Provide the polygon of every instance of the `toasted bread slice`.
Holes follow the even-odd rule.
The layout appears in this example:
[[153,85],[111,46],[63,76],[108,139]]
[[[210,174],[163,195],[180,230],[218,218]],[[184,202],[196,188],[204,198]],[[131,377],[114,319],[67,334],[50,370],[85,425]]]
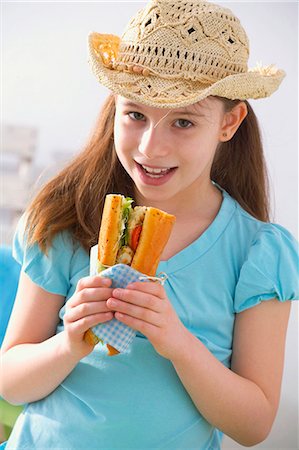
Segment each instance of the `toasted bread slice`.
[[172,215],[153,207],[148,207],[146,212],[138,245],[131,264],[131,267],[149,276],[154,276],[156,272],[162,252],[170,236],[175,219],[175,216]]
[[111,266],[115,264],[117,253],[119,249],[119,242],[121,230],[120,230],[122,215],[122,195],[112,194],[108,194],[106,197],[103,211],[101,224],[98,243],[98,259],[101,264]]

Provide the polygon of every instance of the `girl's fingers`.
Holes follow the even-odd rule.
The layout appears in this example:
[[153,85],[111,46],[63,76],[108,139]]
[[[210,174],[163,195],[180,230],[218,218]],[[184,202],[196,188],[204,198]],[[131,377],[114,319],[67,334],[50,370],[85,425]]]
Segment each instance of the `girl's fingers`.
[[66,306],[66,311],[64,317],[64,322],[65,330],[71,342],[76,343],[82,343],[84,334],[88,329],[93,327],[100,323],[103,323],[109,321],[113,318],[114,314],[107,306],[106,301],[112,294],[112,289],[110,288],[112,281],[109,279],[96,276],[94,277],[86,277],[79,280],[76,290],[72,298],[67,301]]
[[106,313],[101,313],[95,314],[91,316],[87,316],[81,319],[74,322],[72,322],[68,325],[67,330],[70,335],[77,336],[82,336],[89,329],[95,326],[100,323],[103,323],[109,321],[113,318],[113,313],[111,312],[104,312]]
[[[95,302],[91,301],[92,302],[78,304],[77,306],[67,309],[64,318],[64,322],[68,322],[68,323],[76,321],[89,316],[101,313],[112,312],[107,306],[106,301]],[[105,297],[105,301],[106,299],[108,297]]]
[[162,285],[158,282],[154,282],[150,281],[152,282],[135,282],[128,285],[126,289],[131,290],[135,290],[143,292],[149,294],[153,295],[162,299],[166,298],[166,294],[164,289]]
[[105,300],[111,296],[112,294],[112,289],[110,288],[100,287],[90,287],[88,288],[84,288],[81,290],[75,293],[71,299],[67,302],[68,307],[74,307],[83,303],[90,302],[96,302]]
[[137,330],[149,338],[153,338],[157,335],[159,331],[159,327],[156,326],[150,323],[144,321],[140,319],[118,312],[115,313],[115,318],[126,325],[133,329]]
[[107,302],[107,307],[114,311],[125,314],[133,318],[138,319],[158,327],[161,325],[161,315],[153,310],[138,306],[132,304],[127,302],[123,302],[119,300],[114,298],[110,298]]
[[[154,293],[152,293],[153,289],[147,288],[147,290],[136,290],[132,288],[127,287],[126,289],[112,289],[112,296],[116,299],[122,300],[129,303],[143,307],[156,312],[160,312],[164,309],[166,301],[166,296],[164,297],[158,296]],[[152,284],[150,283],[142,283],[143,285],[148,284]]]
[[77,292],[81,291],[82,289],[95,287],[93,288],[102,287],[107,287],[111,286],[112,280],[108,278],[102,277],[98,275],[96,276],[90,276],[84,277],[79,280],[77,284],[76,291]]

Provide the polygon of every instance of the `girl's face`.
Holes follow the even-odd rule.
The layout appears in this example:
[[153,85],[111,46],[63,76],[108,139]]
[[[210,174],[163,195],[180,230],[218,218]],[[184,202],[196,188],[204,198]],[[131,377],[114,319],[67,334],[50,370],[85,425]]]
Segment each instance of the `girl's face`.
[[210,97],[194,105],[182,108],[170,110],[146,106],[132,102],[121,96],[117,96],[114,132],[115,149],[121,163],[135,183],[136,189],[136,200],[141,200],[157,204],[175,198],[179,201],[185,201],[197,195],[203,187],[210,185],[210,171],[217,147],[219,143],[224,115],[224,108],[222,102],[216,98]]

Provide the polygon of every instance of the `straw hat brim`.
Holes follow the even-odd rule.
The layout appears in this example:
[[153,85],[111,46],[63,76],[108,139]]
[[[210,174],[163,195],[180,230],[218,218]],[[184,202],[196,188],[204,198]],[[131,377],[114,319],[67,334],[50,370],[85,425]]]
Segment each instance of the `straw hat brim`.
[[99,50],[94,48],[94,38],[97,33],[90,33],[88,40],[90,63],[93,72],[99,82],[113,92],[133,101],[154,107],[163,108],[177,108],[187,106],[195,103],[209,96],[218,96],[230,99],[237,99],[241,100],[265,98],[269,96],[276,91],[286,74],[283,70],[279,69],[272,65],[263,67],[259,66],[244,73],[229,75],[209,85],[197,81],[187,80],[180,78],[165,78],[155,74],[151,74],[147,76],[140,74],[117,70],[104,64]]

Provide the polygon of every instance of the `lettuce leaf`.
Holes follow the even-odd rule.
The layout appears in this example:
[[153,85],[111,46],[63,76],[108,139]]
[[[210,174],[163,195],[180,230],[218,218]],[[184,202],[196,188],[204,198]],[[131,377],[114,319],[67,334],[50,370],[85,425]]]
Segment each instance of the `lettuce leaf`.
[[121,232],[120,247],[122,247],[128,245],[128,241],[129,235],[127,227],[127,224],[129,219],[130,213],[132,210],[132,204],[134,201],[133,199],[129,197],[125,197],[123,200],[122,211],[122,217]]

